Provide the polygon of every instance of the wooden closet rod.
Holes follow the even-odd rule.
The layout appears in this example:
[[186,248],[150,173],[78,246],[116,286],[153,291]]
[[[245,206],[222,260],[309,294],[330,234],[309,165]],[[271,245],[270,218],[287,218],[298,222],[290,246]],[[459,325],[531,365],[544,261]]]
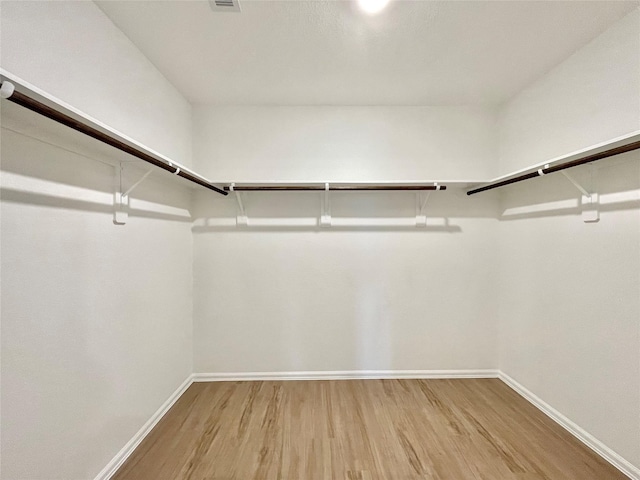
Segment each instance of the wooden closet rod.
[[561,164],[539,169],[535,171],[505,180],[490,184],[468,191],[466,195],[471,195],[522,181],[574,167],[610,157],[638,149],[640,149],[640,140],[629,144],[616,147],[597,153],[589,155]]
[[[347,185],[329,185],[328,190],[331,191],[410,191],[441,190],[446,190],[447,187],[443,185],[426,185],[422,186],[414,185],[357,185],[353,186]],[[227,186],[223,187],[225,191],[324,191],[328,189],[324,186],[302,186],[270,185],[249,185],[247,186],[235,186],[231,187]]]
[[100,131],[50,107],[14,89],[11,95],[5,98],[12,102],[57,122],[115,148],[181,177],[185,179],[223,195],[229,195],[226,191],[197,176],[190,172],[158,159],[146,153]]

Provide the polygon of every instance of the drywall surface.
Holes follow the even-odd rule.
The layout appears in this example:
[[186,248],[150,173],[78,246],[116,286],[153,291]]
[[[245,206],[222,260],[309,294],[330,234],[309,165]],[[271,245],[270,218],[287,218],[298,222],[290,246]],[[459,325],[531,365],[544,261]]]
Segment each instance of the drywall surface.
[[[584,223],[581,217],[577,190],[560,174],[504,187],[498,233],[500,262],[498,297],[500,325],[500,369],[631,463],[640,468],[640,239],[640,153],[633,152],[568,172],[588,189],[600,192],[600,222]],[[620,136],[640,128],[640,11],[636,9],[506,104],[500,113],[499,132],[500,170],[505,173]],[[591,184],[589,169],[596,171],[595,183]]]
[[[502,216],[499,226],[500,268],[498,295],[500,322],[500,369],[640,469],[640,152],[631,152],[622,156],[599,163],[598,184],[601,204],[600,222],[584,224],[577,209],[577,191],[561,174],[545,177],[504,189]],[[572,174],[583,181],[589,172],[573,169]]]
[[188,166],[191,162],[191,106],[148,60],[93,2],[89,1],[3,1],[0,12],[1,50],[0,65],[8,71],[164,155]]
[[[250,226],[237,228],[235,197],[213,198],[203,192],[196,199],[194,235],[194,362],[196,372],[273,372],[347,370],[456,369],[494,368],[496,358],[494,305],[491,300],[495,267],[495,199],[489,195],[480,200],[468,198],[462,191],[433,192],[427,205],[428,228],[416,229],[416,194],[409,192],[331,192],[332,228],[319,228],[321,195],[315,192],[249,193],[243,195]],[[339,182],[414,181],[488,177],[494,172],[496,153],[494,110],[466,107],[227,107],[198,106],[194,108],[194,167],[211,178],[239,182]]]
[[194,111],[194,168],[211,179],[240,182],[347,182],[414,181],[489,178],[496,175],[496,113],[493,109],[474,107],[317,107],[229,107],[195,106]]
[[640,129],[640,10],[636,9],[537,81],[517,95],[501,109],[499,122],[500,150],[499,171],[503,174],[536,164]]
[[252,193],[244,196],[249,226],[235,227],[235,199],[198,198],[194,236],[194,369],[202,373],[383,370],[487,369],[496,367],[496,320],[494,296],[497,268],[495,201],[490,197],[470,200],[463,192],[432,193],[427,206],[428,227],[415,228],[415,193],[369,193],[347,192],[331,194],[332,228],[315,227],[320,211],[319,193]]
[[[1,194],[1,370],[2,478],[7,480],[30,479],[86,480],[94,478],[192,372],[192,238],[189,212],[190,192],[149,179],[133,193],[129,223],[123,227],[112,224],[114,168],[70,151],[79,149],[73,141],[64,144],[65,150],[9,130],[6,115],[13,105],[3,103]],[[126,185],[139,178],[141,171],[127,168]],[[43,123],[31,113],[32,121]]]

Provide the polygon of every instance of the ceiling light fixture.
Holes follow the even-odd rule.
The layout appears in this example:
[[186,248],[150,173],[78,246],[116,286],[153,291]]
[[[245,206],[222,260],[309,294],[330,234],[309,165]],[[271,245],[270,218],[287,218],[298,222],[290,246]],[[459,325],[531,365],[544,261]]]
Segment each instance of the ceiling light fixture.
[[361,9],[366,13],[372,15],[376,14],[382,11],[388,4],[390,0],[358,0],[358,4]]

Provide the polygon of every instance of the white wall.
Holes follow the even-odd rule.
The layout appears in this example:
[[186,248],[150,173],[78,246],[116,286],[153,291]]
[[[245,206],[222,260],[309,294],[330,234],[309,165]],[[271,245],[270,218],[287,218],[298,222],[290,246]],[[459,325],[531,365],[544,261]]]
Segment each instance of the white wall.
[[500,112],[499,129],[500,141],[499,172],[504,174],[626,134],[640,129],[640,10],[636,9],[509,101]]
[[199,106],[194,108],[194,163],[196,170],[208,177],[227,181],[246,182],[361,181],[365,182],[388,181],[464,179],[478,179],[489,178],[497,174],[495,131],[496,113],[493,109],[474,107],[218,107]]
[[[500,369],[523,385],[627,460],[640,468],[640,153],[625,154],[627,161],[621,164],[603,165],[599,170],[599,190],[601,194],[601,218],[598,224],[584,223],[576,208],[575,188],[561,176],[539,179],[508,190],[503,200],[505,215],[499,225],[500,267],[499,301],[501,324]],[[530,213],[540,206],[550,212]]]
[[[189,212],[190,193],[151,183],[141,185],[128,225],[116,227],[112,222],[113,167],[105,165],[3,129],[1,194],[2,356],[2,478],[7,480],[30,479],[86,480],[95,476],[192,372],[192,263],[192,243]],[[158,213],[163,205],[183,212],[183,216]],[[142,200],[159,206],[150,214]]]
[[[500,281],[497,300],[500,306],[500,369],[523,385],[638,468],[640,463],[640,155],[637,151],[597,163],[597,190],[600,194],[601,216],[599,223],[584,223],[579,215],[577,190],[560,174],[521,183],[504,189],[498,233],[500,253]],[[505,105],[501,118],[500,164],[507,171],[599,142],[639,128],[640,110],[640,15],[635,11]],[[586,167],[569,172],[583,182],[589,177]]]
[[[125,159],[124,155],[80,136],[9,103],[2,102],[1,162],[1,371],[2,479],[41,479],[84,480],[95,477],[192,371],[192,277],[191,192],[164,181],[161,172],[140,186],[133,195],[130,222],[125,226],[112,225],[114,168],[106,163]],[[1,2],[2,67],[154,149],[186,164],[191,162],[190,106],[92,2]],[[125,180],[131,184],[143,171],[128,166]],[[47,143],[11,131],[34,132]]]
[[[494,305],[491,300],[495,277],[495,202],[492,195],[473,201],[460,191],[433,193],[427,207],[430,226],[424,230],[415,229],[415,193],[331,193],[332,228],[319,230],[320,197],[318,193],[253,193],[244,195],[250,226],[245,229],[235,227],[235,199],[201,197],[196,201],[194,237],[194,363],[196,372],[216,372],[441,369],[494,369],[496,361],[496,337]],[[195,165],[204,175],[236,181],[380,181],[486,177],[495,171],[495,112],[478,108],[410,107],[200,107],[194,110]]]
[[8,71],[166,156],[187,166],[191,165],[191,106],[148,60],[92,1],[64,1],[2,1],[0,7],[0,38],[1,42],[0,65]]
[[[475,202],[451,192],[432,195],[427,214],[440,220],[422,231],[414,227],[333,227],[321,230],[311,227],[245,227],[204,226],[213,219],[235,220],[234,200],[199,200],[196,215],[200,220],[194,230],[194,367],[196,372],[278,372],[297,371],[487,369],[496,368],[496,331],[494,295],[496,271],[495,202],[488,198]],[[416,218],[413,193],[373,194],[344,193],[332,195],[333,223],[375,225],[377,216]],[[255,216],[284,218],[269,220],[273,224],[287,224],[287,215],[312,217],[320,212],[318,193],[264,193],[247,196],[248,221],[258,221]],[[441,219],[448,216],[448,226]]]

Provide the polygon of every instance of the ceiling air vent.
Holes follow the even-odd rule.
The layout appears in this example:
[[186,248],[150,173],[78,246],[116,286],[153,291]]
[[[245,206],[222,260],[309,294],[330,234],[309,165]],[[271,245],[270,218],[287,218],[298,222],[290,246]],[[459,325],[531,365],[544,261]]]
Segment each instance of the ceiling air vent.
[[211,8],[214,12],[235,12],[239,13],[241,11],[240,8],[239,0],[209,0],[209,4]]

